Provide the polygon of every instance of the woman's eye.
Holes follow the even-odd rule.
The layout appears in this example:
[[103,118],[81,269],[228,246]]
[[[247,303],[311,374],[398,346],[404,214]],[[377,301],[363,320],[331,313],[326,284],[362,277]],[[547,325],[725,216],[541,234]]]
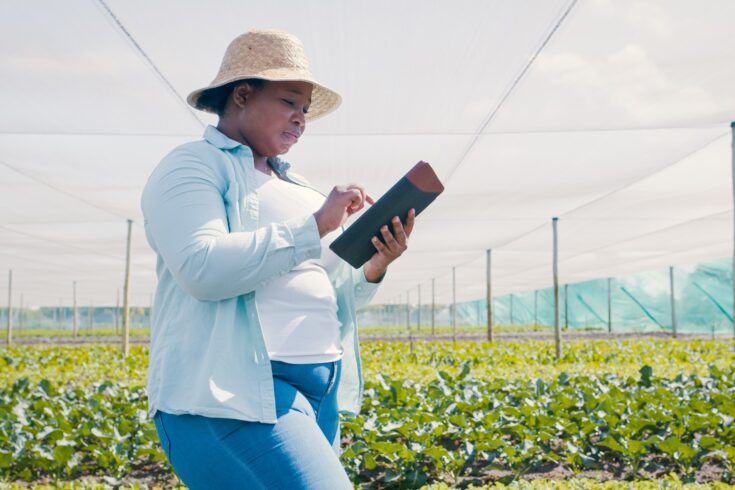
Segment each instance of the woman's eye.
[[287,99],[282,99],[283,101],[284,102],[290,106],[294,106],[294,102]]
[[309,108],[307,107],[306,106],[303,110],[303,113],[306,114],[309,112]]

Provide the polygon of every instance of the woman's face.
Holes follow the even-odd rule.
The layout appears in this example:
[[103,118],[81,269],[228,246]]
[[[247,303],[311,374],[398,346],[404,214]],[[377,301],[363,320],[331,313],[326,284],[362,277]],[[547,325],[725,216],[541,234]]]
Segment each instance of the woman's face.
[[305,130],[305,116],[311,100],[312,84],[305,82],[291,81],[265,82],[261,88],[255,89],[246,85],[237,86],[233,92],[233,104],[231,116],[235,118],[235,127],[256,156],[268,157],[284,154],[294,145]]

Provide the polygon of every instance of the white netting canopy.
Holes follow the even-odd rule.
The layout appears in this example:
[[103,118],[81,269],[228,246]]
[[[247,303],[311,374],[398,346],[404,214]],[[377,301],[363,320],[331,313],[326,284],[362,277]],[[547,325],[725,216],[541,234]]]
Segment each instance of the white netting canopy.
[[132,219],[131,303],[146,306],[155,287],[155,257],[144,240],[139,194],[154,165],[174,146],[199,137],[213,117],[188,109],[182,97],[213,79],[228,41],[252,27],[274,27],[294,33],[304,42],[316,77],[342,94],[344,101],[339,111],[310,125],[303,140],[284,158],[320,189],[357,180],[377,198],[419,159],[432,163],[447,191],[418,219],[408,254],[393,266],[375,301],[388,302],[415,286],[437,280],[437,302],[450,300],[452,267],[456,267],[457,301],[481,298],[485,291],[485,249],[493,248],[494,292],[501,294],[551,285],[551,217],[559,216],[560,280],[567,283],[729,256],[732,252],[733,212],[729,123],[735,116],[735,42],[732,35],[735,1],[719,0],[705,2],[652,0],[392,1],[227,1],[194,2],[123,0],[9,0],[0,3],[0,268],[13,271],[14,289],[30,305],[70,304],[74,280],[81,303],[113,304],[123,282],[127,219]]

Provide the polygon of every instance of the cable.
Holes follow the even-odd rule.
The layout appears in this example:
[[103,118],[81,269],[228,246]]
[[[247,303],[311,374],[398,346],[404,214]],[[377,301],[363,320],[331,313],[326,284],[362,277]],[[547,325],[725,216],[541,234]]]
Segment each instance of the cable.
[[34,176],[3,160],[0,160],[0,164],[29,179],[75,200],[82,202],[87,205],[104,212],[122,219],[128,219],[127,217],[116,212],[103,207],[76,195],[60,187],[45,181]]
[[17,230],[5,225],[0,224],[0,228],[9,232],[42,241],[56,247],[64,248],[72,250],[84,252],[87,254],[96,255],[107,258],[113,259],[117,261],[125,262],[124,257],[98,252],[84,248],[65,243],[60,243],[49,238]]
[[572,9],[576,4],[578,0],[571,0],[555,24],[545,37],[526,64],[512,82],[499,101],[482,123],[473,136],[458,160],[446,176],[444,180],[445,185],[449,182],[458,168],[465,162],[466,158],[474,147],[480,136],[493,120],[535,61],[564,21],[568,16]]
[[182,104],[193,118],[194,118],[203,129],[206,125],[197,115],[164,75],[161,71],[121,22],[104,0],[96,0],[107,13],[117,27],[124,36],[133,46],[138,53],[148,64],[158,76],[164,84]]

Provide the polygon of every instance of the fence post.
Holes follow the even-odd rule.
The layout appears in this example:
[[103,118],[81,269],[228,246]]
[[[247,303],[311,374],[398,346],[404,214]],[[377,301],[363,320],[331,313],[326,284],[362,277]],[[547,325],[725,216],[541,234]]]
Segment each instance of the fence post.
[[127,238],[126,257],[125,272],[123,294],[123,332],[122,345],[123,357],[127,358],[129,351],[129,304],[130,282],[130,266],[131,244],[132,220],[128,219],[127,222]]
[[453,342],[456,342],[456,267],[452,267],[452,336]]
[[77,292],[76,281],[73,281],[73,306],[72,310],[73,320],[73,337],[77,337],[78,333],[78,320],[77,297]]
[[12,331],[13,330],[12,315],[12,269],[10,269],[8,279],[8,303],[7,320],[6,343],[8,346],[12,345],[13,340]]
[[608,333],[612,333],[612,278],[607,278],[607,290],[608,312]]
[[432,290],[431,313],[431,331],[432,337],[435,333],[435,278],[432,278]]
[[418,295],[417,316],[417,332],[420,332],[421,324],[421,286],[422,285],[418,284]]
[[676,313],[675,302],[674,279],[674,271],[673,266],[670,266],[669,269],[670,287],[671,303],[671,314],[672,334],[672,338],[677,339],[677,326]]
[[[735,121],[731,122],[732,142],[731,148],[732,168],[733,190],[733,200],[735,204]],[[733,340],[735,341],[735,239],[733,245],[733,273],[732,277],[733,285],[733,296],[734,300],[733,305]],[[735,226],[734,231],[735,233]],[[735,349],[735,342],[734,346]]]
[[490,343],[494,341],[493,323],[492,284],[492,250],[487,248],[486,253],[486,291],[487,313],[487,339]]
[[557,229],[558,217],[553,217],[552,220],[553,242],[553,284],[554,306],[555,347],[556,360],[560,360],[562,354],[561,349],[560,313],[559,296],[558,263],[558,233]]
[[564,330],[569,330],[569,284],[565,284],[564,287]]

